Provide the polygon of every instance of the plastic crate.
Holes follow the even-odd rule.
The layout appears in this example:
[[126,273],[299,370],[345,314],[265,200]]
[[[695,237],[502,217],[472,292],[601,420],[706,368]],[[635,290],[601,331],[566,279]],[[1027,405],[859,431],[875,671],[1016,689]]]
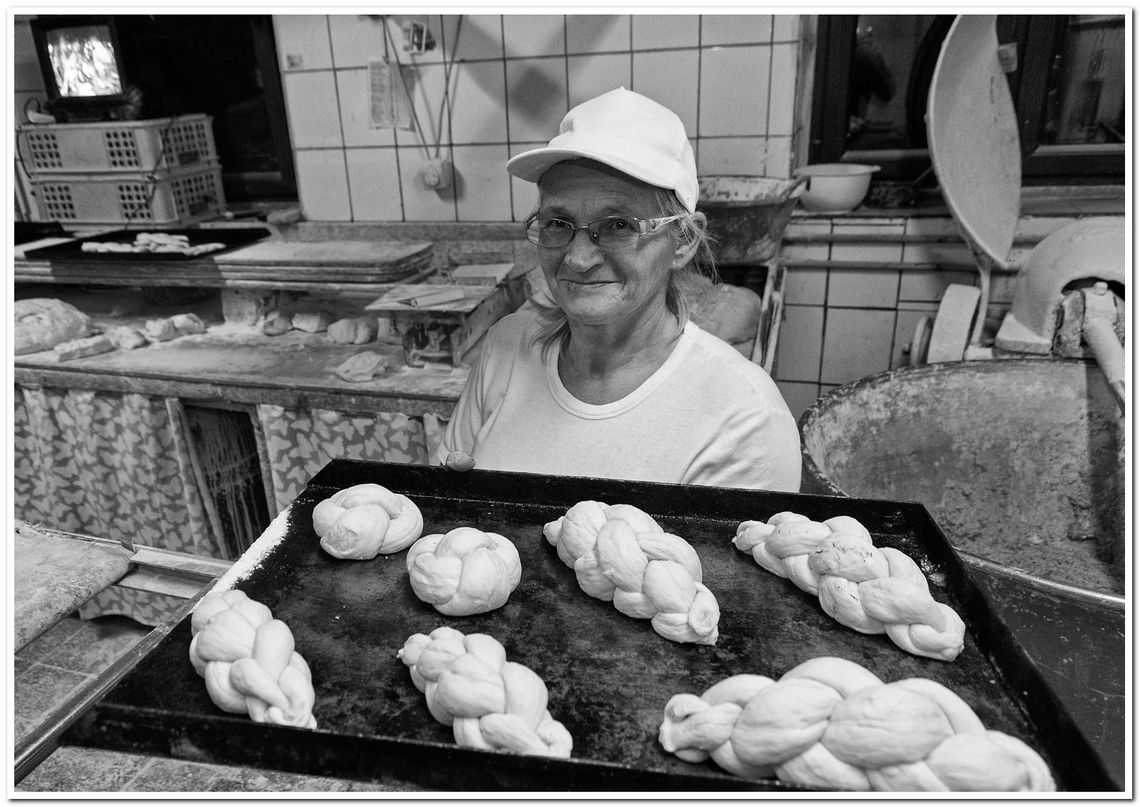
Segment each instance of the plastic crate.
[[138,171],[147,172],[209,163],[217,159],[210,115],[195,114],[175,117],[137,121],[27,125],[17,128],[17,137],[21,158],[29,175],[83,171]]
[[39,207],[41,219],[67,223],[163,225],[183,225],[219,216],[225,207],[220,165],[215,162],[206,166],[145,173],[115,172],[38,176],[30,179]]

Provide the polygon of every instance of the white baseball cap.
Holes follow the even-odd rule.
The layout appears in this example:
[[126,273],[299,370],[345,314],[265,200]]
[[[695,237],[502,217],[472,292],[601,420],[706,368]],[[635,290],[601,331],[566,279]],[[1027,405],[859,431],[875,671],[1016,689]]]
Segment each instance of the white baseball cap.
[[651,185],[673,190],[681,204],[691,212],[695,210],[698,196],[698,185],[695,160],[683,123],[675,113],[649,98],[621,87],[579,104],[564,116],[557,136],[545,147],[531,150],[511,158],[506,165],[509,173],[523,180],[537,182],[550,167],[559,162],[581,158],[596,160]]

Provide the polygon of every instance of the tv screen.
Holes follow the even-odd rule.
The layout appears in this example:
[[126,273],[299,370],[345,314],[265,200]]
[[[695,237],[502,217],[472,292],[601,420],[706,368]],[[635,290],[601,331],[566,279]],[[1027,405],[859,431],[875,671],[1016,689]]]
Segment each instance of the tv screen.
[[111,27],[106,24],[91,24],[50,29],[45,32],[45,44],[57,93],[60,98],[90,98],[121,95],[123,91],[122,82]]

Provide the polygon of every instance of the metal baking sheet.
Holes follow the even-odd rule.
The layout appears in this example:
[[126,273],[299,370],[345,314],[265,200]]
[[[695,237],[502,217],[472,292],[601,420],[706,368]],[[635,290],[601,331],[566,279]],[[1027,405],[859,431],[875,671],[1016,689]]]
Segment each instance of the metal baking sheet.
[[[169,229],[159,226],[152,228],[123,229],[75,239],[62,243],[26,250],[24,257],[30,260],[59,260],[93,262],[175,262],[211,259],[232,249],[254,243],[270,235],[271,231],[264,227],[232,227]],[[188,255],[178,252],[83,252],[83,244],[91,242],[110,242],[133,243],[140,232],[158,233],[187,236],[190,247],[210,243],[221,243],[222,248],[196,255]]]
[[[313,674],[317,731],[262,725],[217,710],[188,661],[189,619],[184,620],[68,734],[66,742],[201,761],[239,764],[391,783],[392,777],[435,789],[459,791],[519,790],[604,791],[788,790],[779,781],[735,778],[709,762],[691,765],[664,751],[656,740],[664,705],[673,693],[701,691],[733,673],[759,673],[775,678],[806,659],[831,654],[862,663],[886,681],[925,676],[950,687],[970,704],[987,727],[1020,737],[1043,754],[1061,788],[1072,791],[1116,790],[1087,740],[989,606],[922,505],[861,499],[482,471],[460,473],[441,468],[336,460],[324,468],[278,519],[280,536],[263,535],[224,581],[267,605],[290,629]],[[967,623],[965,650],[951,663],[911,656],[882,636],[867,636],[843,627],[824,614],[816,599],[762,569],[730,543],[739,522],[787,510],[819,520],[846,513],[866,524],[878,546],[893,546],[913,557],[931,581],[934,597],[955,607]],[[720,637],[715,647],[678,644],[659,637],[646,621],[624,617],[610,604],[586,596],[541,533],[543,525],[584,499],[638,505],[696,548],[721,610]],[[487,615],[448,618],[417,599],[408,585],[403,552],[366,561],[338,561],[321,550],[310,520],[314,504],[345,487],[364,482],[379,483],[413,498],[425,517],[425,534],[467,525],[501,533],[516,543],[523,563],[522,581],[505,606]],[[492,635],[504,644],[509,659],[530,667],[547,682],[550,711],[574,737],[573,758],[564,760],[458,748],[449,729],[434,720],[396,653],[409,635],[444,625]]]

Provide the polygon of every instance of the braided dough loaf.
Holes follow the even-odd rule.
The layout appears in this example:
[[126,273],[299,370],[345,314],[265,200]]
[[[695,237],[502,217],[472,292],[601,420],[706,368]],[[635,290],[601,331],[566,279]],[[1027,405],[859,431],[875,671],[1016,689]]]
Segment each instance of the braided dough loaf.
[[1056,785],[1044,760],[1020,739],[985,728],[973,710],[954,692],[931,679],[913,678],[886,684],[863,666],[836,657],[817,657],[798,665],[776,681],[761,675],[737,675],[724,679],[700,695],[676,694],[666,704],[658,738],[664,749],[687,761],[699,763],[711,757],[719,766],[739,776],[758,778],[775,776],[783,783],[828,790],[887,791],[1053,791]]
[[408,551],[406,561],[412,588],[419,599],[432,605],[441,613],[452,616],[464,616],[487,612],[503,606],[521,580],[521,561],[515,545],[502,535],[467,527],[460,527],[443,534],[427,535],[416,541]]
[[613,603],[622,614],[639,619],[650,619],[653,629],[664,638],[683,643],[714,644],[718,637],[719,606],[713,594],[702,582],[702,568],[696,550],[680,537],[664,532],[651,516],[631,505],[610,505],[595,501],[582,501],[570,508],[565,515],[544,525],[544,534],[564,564],[574,569],[580,587],[590,596]]
[[891,547],[874,547],[869,531],[857,520],[848,516],[836,516],[820,523],[796,513],[782,512],[771,516],[767,522],[747,521],[740,524],[732,543],[739,549],[750,553],[759,565],[776,575],[790,579],[801,589],[817,596],[824,611],[842,624],[866,634],[886,634],[898,646],[915,655],[952,662],[963,650],[964,623],[952,608],[933,599],[925,576],[909,556]]
[[329,498],[318,503],[313,510],[313,524],[323,549],[335,557],[342,559],[369,560],[380,554],[391,554],[406,548],[422,535],[423,521],[419,508],[406,496],[395,493],[378,484],[364,483],[341,490]]
[[453,726],[456,744],[465,747],[568,758],[572,749],[572,738],[564,726],[553,718],[547,708],[548,692],[544,681],[525,665],[507,661],[504,647],[491,636],[479,633],[466,635],[450,627],[438,627],[428,635],[417,633],[407,639],[397,656],[409,669],[414,685],[426,695],[427,706],[433,717],[441,723]]
[[317,727],[312,711],[315,695],[308,664],[294,649],[294,637],[283,621],[273,619],[269,608],[236,589],[222,592],[211,592],[203,597],[192,614],[189,657],[197,673],[204,678],[210,699],[220,708],[229,713],[247,713],[255,722],[311,728]]

